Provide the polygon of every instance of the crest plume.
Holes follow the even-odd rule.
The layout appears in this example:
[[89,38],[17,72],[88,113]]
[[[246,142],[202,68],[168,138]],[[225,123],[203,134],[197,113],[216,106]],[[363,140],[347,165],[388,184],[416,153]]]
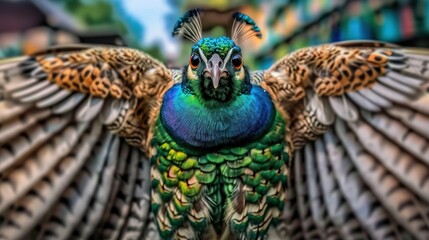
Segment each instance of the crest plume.
[[234,42],[238,44],[254,36],[258,38],[262,38],[262,34],[259,27],[256,24],[253,19],[243,13],[237,12],[233,14],[233,22],[231,34],[232,35],[231,37]]
[[201,9],[192,9],[194,10],[190,10],[183,15],[176,23],[174,27],[172,35],[175,36],[182,35],[186,38],[196,43],[197,42],[202,38],[202,25],[200,15],[202,11]]
[[[173,30],[172,35],[175,36],[182,36],[196,43],[202,38],[202,26],[201,15],[204,10],[198,9],[192,9],[185,13],[176,23]],[[233,21],[231,33],[231,39],[237,44],[241,43],[250,38],[255,36],[258,38],[262,38],[262,34],[260,29],[252,18],[245,14],[239,12],[235,12],[232,16],[233,17]]]

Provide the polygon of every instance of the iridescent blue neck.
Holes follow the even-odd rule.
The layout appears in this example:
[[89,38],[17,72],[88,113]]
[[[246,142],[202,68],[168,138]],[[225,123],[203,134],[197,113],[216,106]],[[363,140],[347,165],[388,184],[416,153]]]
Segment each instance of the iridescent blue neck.
[[194,95],[183,93],[181,86],[177,84],[167,91],[165,95],[161,111],[161,121],[163,125],[174,140],[181,144],[201,148],[210,148],[228,145],[239,145],[250,140],[256,139],[266,132],[272,124],[275,113],[275,109],[268,93],[259,86],[253,86],[250,95],[243,94],[239,96],[230,104],[217,108],[208,108],[201,104]]

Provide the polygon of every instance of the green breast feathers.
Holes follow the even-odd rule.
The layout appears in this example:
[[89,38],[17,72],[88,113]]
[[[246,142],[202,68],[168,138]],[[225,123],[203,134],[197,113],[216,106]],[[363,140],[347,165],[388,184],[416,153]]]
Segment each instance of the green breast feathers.
[[224,234],[224,236],[244,236],[248,239],[256,239],[265,235],[271,225],[277,221],[284,206],[288,156],[284,151],[285,146],[284,135],[285,124],[278,112],[265,133],[259,138],[249,143],[232,144],[214,149],[205,149],[188,147],[177,143],[173,136],[165,128],[160,120],[156,123],[154,139],[152,143],[157,152],[151,159],[152,195],[152,209],[162,237],[169,238],[191,237],[198,240],[204,233],[214,236]]

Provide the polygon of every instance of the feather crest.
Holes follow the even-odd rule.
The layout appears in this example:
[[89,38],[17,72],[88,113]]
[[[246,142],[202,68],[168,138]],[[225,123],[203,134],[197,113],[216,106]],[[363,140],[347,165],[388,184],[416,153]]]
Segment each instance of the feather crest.
[[232,40],[237,44],[242,42],[250,38],[255,36],[258,38],[262,38],[262,34],[259,27],[256,24],[253,19],[243,13],[237,12],[233,14],[233,19],[234,19],[232,27],[231,36]]
[[202,26],[201,19],[200,15],[202,11],[201,9],[192,9],[185,13],[176,23],[173,30],[172,35],[175,36],[182,35],[186,38],[196,43],[197,42],[202,38]]

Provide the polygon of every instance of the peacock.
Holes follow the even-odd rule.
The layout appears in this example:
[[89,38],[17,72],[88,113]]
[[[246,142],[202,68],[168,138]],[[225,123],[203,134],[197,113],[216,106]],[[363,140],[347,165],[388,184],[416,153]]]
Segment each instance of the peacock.
[[0,61],[0,239],[336,239],[429,239],[429,50],[402,47],[387,43],[371,41],[347,41],[299,49],[283,57],[266,70],[251,71],[245,65],[240,44],[251,37],[262,38],[261,30],[252,18],[239,12],[233,14],[231,36],[203,37],[201,16],[205,13],[200,8],[185,13],[174,26],[173,35],[185,37],[194,43],[189,52],[189,62],[182,70],[170,69],[144,52],[122,47],[75,45],[53,47],[35,54]]

